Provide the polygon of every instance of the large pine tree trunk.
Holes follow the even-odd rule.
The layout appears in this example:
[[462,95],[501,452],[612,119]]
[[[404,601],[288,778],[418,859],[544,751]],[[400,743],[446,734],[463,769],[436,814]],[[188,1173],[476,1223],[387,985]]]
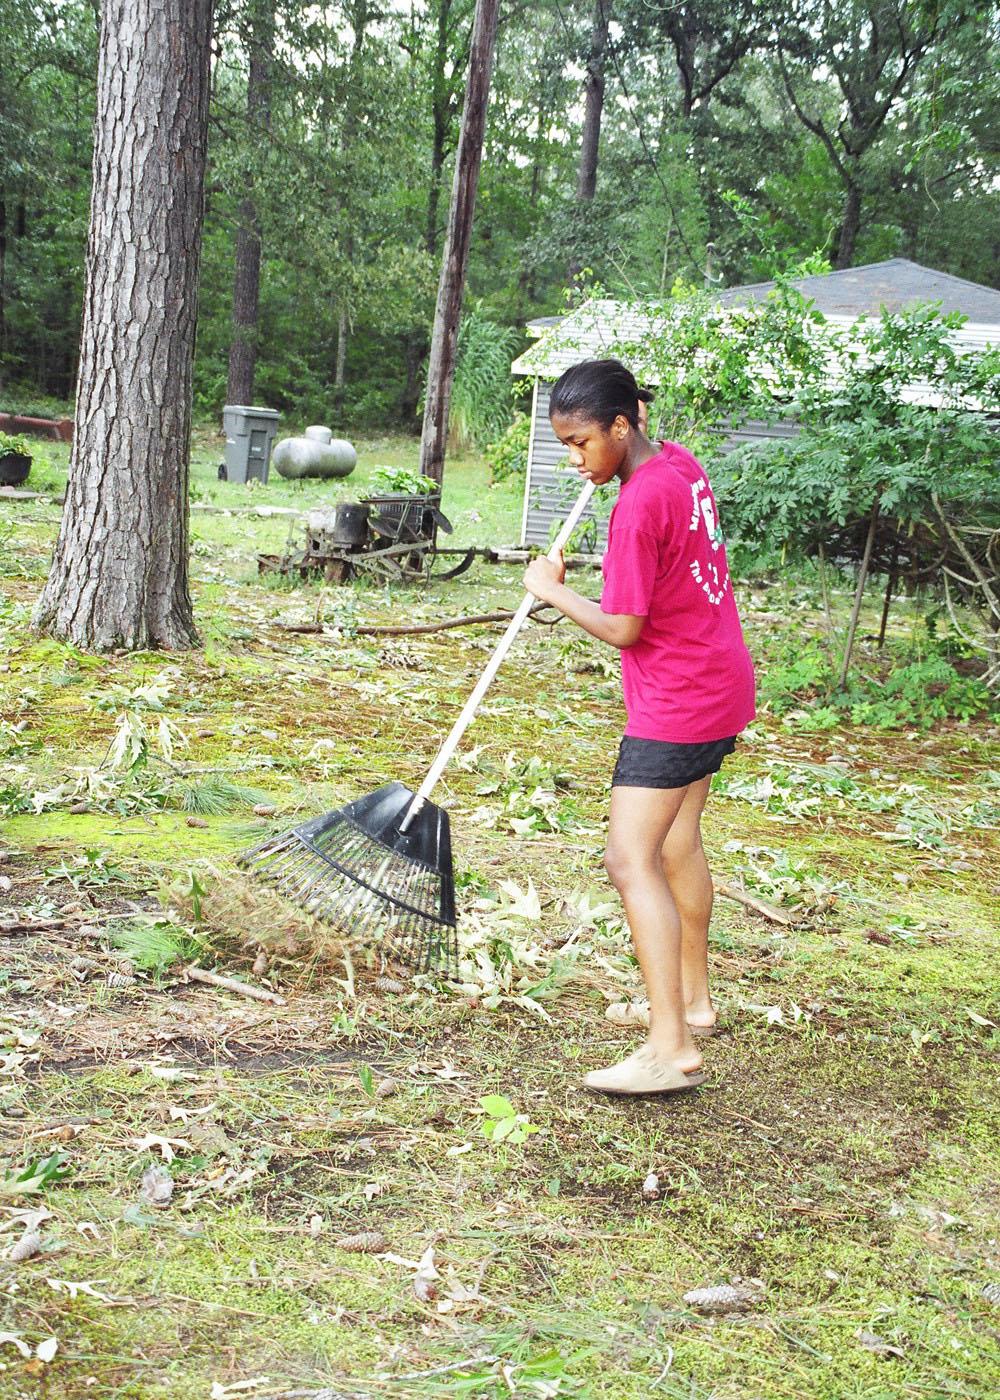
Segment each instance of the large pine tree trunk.
[[421,446],[421,473],[440,483],[443,475],[452,383],[454,375],[458,330],[478,184],[498,20],[499,0],[477,0],[469,65],[466,97],[457,154],[448,228],[443,257],[430,354]]
[[191,373],[195,331],[208,113],[211,0],[104,0],[99,53],[93,187],[74,440],[65,506],[52,568],[35,613],[35,625],[87,649],[185,647],[196,641],[188,581],[188,462],[191,416]]
[[[240,202],[235,254],[234,294],[232,319],[233,327],[228,369],[227,400],[228,404],[252,404],[258,345],[260,275],[262,246],[259,218],[252,192]],[[249,11],[246,38],[249,55],[247,97],[247,128],[251,141],[262,142],[267,139],[271,121],[271,92],[275,21],[273,0],[259,0]]]

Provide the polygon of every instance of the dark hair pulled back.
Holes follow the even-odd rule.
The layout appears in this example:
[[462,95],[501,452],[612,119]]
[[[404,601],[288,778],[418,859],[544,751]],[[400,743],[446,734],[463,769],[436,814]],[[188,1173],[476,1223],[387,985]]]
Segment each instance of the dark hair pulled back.
[[606,432],[619,415],[624,416],[633,428],[638,428],[638,402],[651,402],[654,396],[649,390],[640,387],[631,372],[618,359],[591,359],[577,364],[566,370],[555,383],[550,394],[549,413],[598,423]]

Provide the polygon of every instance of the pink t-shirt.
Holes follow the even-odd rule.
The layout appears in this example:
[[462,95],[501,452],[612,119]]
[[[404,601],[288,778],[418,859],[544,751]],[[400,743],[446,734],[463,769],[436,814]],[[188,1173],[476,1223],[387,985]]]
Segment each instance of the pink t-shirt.
[[669,441],[624,484],[610,518],[601,607],[605,613],[644,616],[646,621],[637,643],[620,651],[628,736],[682,743],[710,742],[737,735],[755,716],[755,686],[752,662],[745,645],[733,594],[714,496],[703,468],[690,451]]

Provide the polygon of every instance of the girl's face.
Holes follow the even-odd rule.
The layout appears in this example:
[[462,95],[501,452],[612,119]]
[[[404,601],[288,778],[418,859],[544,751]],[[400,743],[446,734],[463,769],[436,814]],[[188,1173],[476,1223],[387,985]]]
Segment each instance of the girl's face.
[[563,415],[555,412],[550,419],[555,436],[566,446],[571,464],[583,477],[599,486],[605,484],[618,474],[626,460],[628,441],[631,426],[624,415],[619,415],[607,430],[595,422],[576,415]]

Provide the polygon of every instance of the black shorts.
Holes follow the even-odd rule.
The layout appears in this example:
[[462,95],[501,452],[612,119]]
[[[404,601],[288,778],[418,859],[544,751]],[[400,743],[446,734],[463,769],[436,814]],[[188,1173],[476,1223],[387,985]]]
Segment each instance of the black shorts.
[[612,778],[612,786],[629,786],[659,789],[684,787],[718,771],[725,756],[733,752],[736,745],[736,737],[702,743],[678,743],[625,736],[621,742],[618,760]]

